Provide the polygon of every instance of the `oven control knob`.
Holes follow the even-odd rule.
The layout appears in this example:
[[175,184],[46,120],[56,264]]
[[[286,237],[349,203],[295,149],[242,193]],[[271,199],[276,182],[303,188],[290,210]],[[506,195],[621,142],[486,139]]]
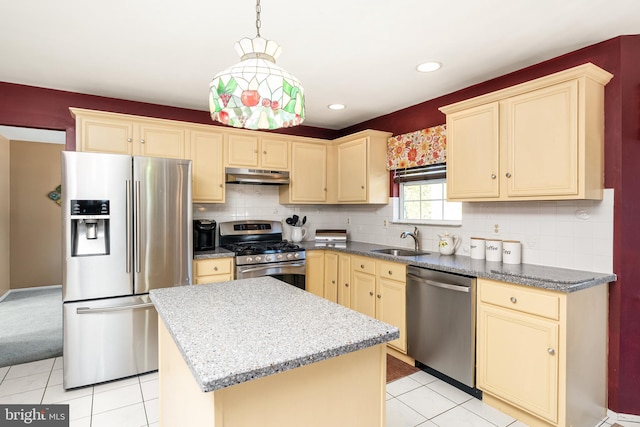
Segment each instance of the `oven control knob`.
[[265,257],[265,261],[269,261],[269,262],[273,260],[272,256],[268,255],[266,256]]
[[276,258],[277,260],[281,260],[283,259],[283,255],[282,254],[278,254],[277,256],[276,254]]
[[262,259],[262,257],[260,256],[256,256],[255,259],[256,262],[260,262]]
[[293,254],[290,253],[286,255],[286,258],[290,260],[291,259],[293,259]]
[[294,256],[294,258],[299,258],[300,257],[299,253],[295,253]]
[[248,262],[252,262],[253,260],[253,258],[251,257],[247,257],[246,260]]

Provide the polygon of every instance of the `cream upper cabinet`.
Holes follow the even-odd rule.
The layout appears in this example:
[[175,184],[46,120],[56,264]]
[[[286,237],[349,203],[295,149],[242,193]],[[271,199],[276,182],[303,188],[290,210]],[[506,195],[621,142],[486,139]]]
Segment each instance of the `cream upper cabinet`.
[[386,169],[387,141],[392,134],[385,132],[367,130],[336,140],[335,158],[336,168],[336,191],[335,198],[338,203],[380,203],[384,204],[388,203],[389,189],[389,173]]
[[323,143],[313,143],[297,141],[292,141],[291,146],[291,163],[290,182],[289,186],[280,186],[280,203],[285,204],[292,203],[309,204],[324,203],[327,199],[327,145]]
[[477,387],[483,390],[483,401],[532,426],[570,426],[595,425],[606,415],[607,311],[607,286],[603,285],[568,293],[563,293],[484,279],[478,279],[477,336]]
[[228,136],[226,162],[226,166],[233,167],[247,167],[262,168],[270,170],[289,170],[289,141],[286,139],[282,139],[230,133]]
[[190,158],[190,144],[187,138],[184,123],[166,120],[72,108],[70,109],[76,120],[76,151],[98,152],[184,159]]
[[192,168],[192,177],[193,181],[192,190],[192,199],[194,203],[223,203],[225,200],[225,191],[223,157],[223,150],[224,134],[212,131],[193,128],[190,132]]
[[447,116],[447,199],[462,201],[589,199],[602,199],[604,183],[604,87],[611,78],[611,74],[590,63],[495,92],[440,108]]

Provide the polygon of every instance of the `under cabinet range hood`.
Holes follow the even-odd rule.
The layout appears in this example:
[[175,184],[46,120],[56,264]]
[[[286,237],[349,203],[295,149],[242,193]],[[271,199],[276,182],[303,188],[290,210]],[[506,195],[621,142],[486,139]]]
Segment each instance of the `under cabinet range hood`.
[[275,171],[258,169],[240,168],[225,168],[226,178],[226,183],[243,184],[253,184],[276,185],[289,185],[289,171]]

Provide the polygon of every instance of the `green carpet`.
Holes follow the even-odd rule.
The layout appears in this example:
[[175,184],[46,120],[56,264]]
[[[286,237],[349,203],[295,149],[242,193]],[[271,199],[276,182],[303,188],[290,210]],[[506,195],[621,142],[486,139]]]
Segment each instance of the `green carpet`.
[[0,367],[40,360],[55,357],[62,355],[62,290],[60,286],[15,292],[13,290],[7,297],[0,302]]

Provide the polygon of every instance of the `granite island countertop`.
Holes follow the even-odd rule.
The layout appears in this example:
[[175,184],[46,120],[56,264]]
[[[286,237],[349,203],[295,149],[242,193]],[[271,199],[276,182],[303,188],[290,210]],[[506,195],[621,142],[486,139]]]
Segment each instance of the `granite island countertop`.
[[402,263],[425,268],[464,275],[513,283],[545,289],[568,293],[617,280],[615,274],[610,274],[528,264],[508,264],[472,259],[468,256],[454,255],[440,255],[438,251],[433,251],[427,255],[403,257],[372,252],[373,249],[393,248],[385,245],[351,241],[339,246],[318,246],[312,241],[305,241],[300,244],[307,250],[330,250]]
[[156,289],[150,292],[151,300],[202,391],[208,392],[303,366],[393,340],[399,337],[398,328],[306,292],[271,277],[264,277],[209,284]]

